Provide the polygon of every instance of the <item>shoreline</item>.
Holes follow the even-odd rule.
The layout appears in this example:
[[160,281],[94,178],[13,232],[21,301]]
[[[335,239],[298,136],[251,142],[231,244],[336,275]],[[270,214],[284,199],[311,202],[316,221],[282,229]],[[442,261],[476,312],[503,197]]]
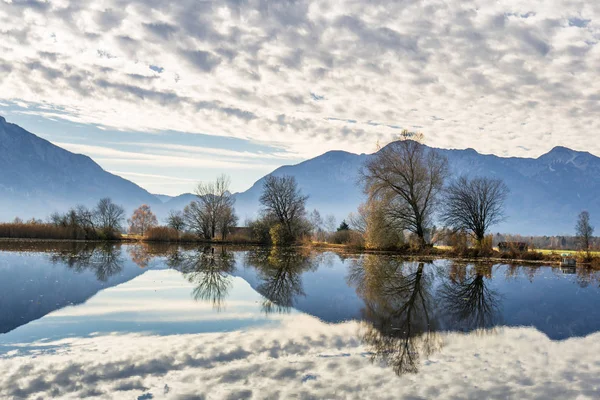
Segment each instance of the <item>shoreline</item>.
[[[442,259],[466,263],[525,264],[556,267],[561,265],[559,252],[547,254],[539,252],[540,256],[548,258],[537,260],[531,260],[520,258],[504,258],[495,256],[487,257],[464,257],[453,254],[450,250],[434,248],[427,252],[419,253],[394,250],[383,250],[359,248],[343,245],[323,243],[299,243],[288,248],[328,251],[351,255],[361,255],[366,254],[396,256],[411,260],[433,261]],[[139,238],[123,238],[108,240],[82,240],[58,239],[12,238],[0,238],[0,246],[4,243],[19,244],[17,243],[29,244],[42,243],[46,244],[59,243],[64,244],[68,243],[87,244],[137,244],[187,246],[195,245],[216,246],[274,247],[267,244],[256,242],[210,241],[203,240],[191,241],[150,241]],[[577,266],[599,269],[590,263],[577,262]]]

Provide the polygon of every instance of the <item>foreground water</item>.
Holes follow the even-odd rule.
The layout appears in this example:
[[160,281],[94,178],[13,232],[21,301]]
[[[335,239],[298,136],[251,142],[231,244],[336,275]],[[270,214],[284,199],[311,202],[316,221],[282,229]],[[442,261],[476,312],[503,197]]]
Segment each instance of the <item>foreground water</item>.
[[144,245],[118,246],[94,246],[79,244],[0,244],[0,398],[60,398],[197,399],[288,398],[600,398],[600,274],[583,268],[567,270],[557,268],[461,263],[442,260],[427,263],[377,255],[342,256],[335,253],[265,249],[151,247]]

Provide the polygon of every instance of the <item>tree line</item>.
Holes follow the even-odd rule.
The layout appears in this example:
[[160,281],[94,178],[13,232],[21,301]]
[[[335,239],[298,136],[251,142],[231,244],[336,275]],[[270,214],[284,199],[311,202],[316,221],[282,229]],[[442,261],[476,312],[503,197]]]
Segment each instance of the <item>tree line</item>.
[[[438,152],[423,145],[423,134],[403,130],[398,139],[373,154],[361,169],[360,182],[368,200],[338,226],[332,216],[323,219],[317,210],[308,213],[306,206],[309,197],[301,192],[295,177],[270,175],[264,178],[262,192],[259,199],[260,207],[257,219],[245,221],[246,240],[277,245],[291,244],[303,239],[353,245],[376,249],[397,249],[408,246],[419,249],[430,247],[441,239],[453,245],[467,247],[470,241],[478,249],[491,250],[495,238],[489,232],[491,227],[505,220],[505,204],[510,192],[503,180],[486,177],[464,175],[452,177],[447,158]],[[235,200],[230,190],[230,178],[222,174],[215,181],[199,183],[195,190],[196,199],[180,211],[172,209],[165,221],[165,226],[159,226],[158,219],[147,204],[136,209],[127,221],[129,233],[159,240],[180,240],[184,235],[203,240],[227,240],[239,224],[235,209]],[[50,223],[56,226],[75,229],[87,238],[112,237],[124,230],[125,210],[105,197],[93,208],[78,206],[63,214],[51,214]],[[589,253],[594,241],[589,213],[581,212],[576,229],[578,246]],[[441,222],[443,229],[436,228],[435,221]]]

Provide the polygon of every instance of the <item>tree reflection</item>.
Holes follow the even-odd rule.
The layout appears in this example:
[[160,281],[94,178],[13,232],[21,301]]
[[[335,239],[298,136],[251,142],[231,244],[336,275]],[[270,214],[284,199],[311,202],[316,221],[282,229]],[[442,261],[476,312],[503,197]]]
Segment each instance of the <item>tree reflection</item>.
[[111,244],[106,243],[100,244],[89,244],[74,244],[71,248],[62,250],[51,255],[51,261],[54,263],[61,263],[77,272],[82,272],[86,270],[90,270],[94,272],[99,281],[105,282],[112,276],[122,271],[123,267],[123,261],[121,247]]
[[357,292],[365,302],[364,317],[368,322],[363,323],[361,329],[361,337],[372,353],[374,361],[379,359],[391,366],[398,375],[418,372],[420,355],[427,357],[442,347],[442,341],[436,330],[438,326],[437,317],[433,311],[431,290],[434,278],[433,268],[426,268],[425,263],[404,262],[394,258],[366,255],[354,264],[348,281],[357,288]]
[[213,247],[207,247],[193,252],[182,252],[175,250],[168,253],[166,262],[168,266],[181,272],[188,281],[195,286],[192,293],[195,300],[210,302],[215,309],[222,310],[225,305],[225,300],[232,286],[232,279],[231,275],[235,269],[235,259],[233,253],[222,247],[218,250]]
[[151,254],[149,246],[145,243],[138,243],[140,244],[133,245],[128,248],[128,253],[130,256],[132,261],[139,267],[143,269],[148,267],[149,263],[153,260],[153,255]]
[[278,313],[289,312],[294,303],[295,299],[300,296],[305,296],[303,288],[301,274],[309,270],[314,270],[317,265],[314,261],[312,255],[293,249],[272,248],[270,249],[260,249],[249,252],[246,256],[246,263],[256,268],[261,282],[256,289],[265,298],[262,305],[263,310],[267,313],[280,312]]
[[466,331],[481,330],[496,326],[499,313],[500,296],[496,291],[489,288],[488,283],[492,276],[492,265],[463,265],[454,262],[450,267],[449,277],[445,281],[439,291],[440,299],[445,316],[451,319],[455,329]]

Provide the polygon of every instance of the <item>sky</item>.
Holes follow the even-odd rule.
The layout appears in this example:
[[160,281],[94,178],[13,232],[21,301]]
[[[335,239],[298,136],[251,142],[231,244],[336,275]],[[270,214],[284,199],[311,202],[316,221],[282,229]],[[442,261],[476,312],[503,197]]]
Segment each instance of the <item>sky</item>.
[[546,0],[542,2],[515,0],[369,0],[287,0],[223,0],[219,1],[103,0],[88,2],[72,0],[0,0],[0,115],[68,150],[89,155],[107,170],[122,175],[154,193],[175,194],[191,191],[197,181],[209,180],[224,172],[231,176],[233,191],[246,190],[260,177],[282,165],[296,163],[334,149],[359,153],[375,151],[377,144],[389,142],[403,129],[424,132],[426,144],[446,148],[471,148],[496,155],[536,157],[559,145],[599,154],[600,94],[596,71],[600,70],[600,2],[585,0]]

